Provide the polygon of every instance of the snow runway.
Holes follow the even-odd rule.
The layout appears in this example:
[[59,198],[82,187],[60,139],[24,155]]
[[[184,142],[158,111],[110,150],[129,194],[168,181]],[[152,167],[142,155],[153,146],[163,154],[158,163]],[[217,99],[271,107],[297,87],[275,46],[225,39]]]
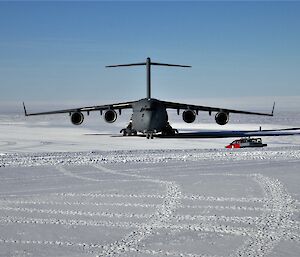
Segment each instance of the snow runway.
[[[298,256],[300,239],[298,175],[300,150],[296,146],[263,150],[228,151],[224,150],[177,150],[90,152],[32,153],[1,154],[0,191],[0,256],[21,256],[27,254],[31,256],[207,256],[282,256],[282,251],[288,256]],[[296,179],[292,182],[287,174]]]

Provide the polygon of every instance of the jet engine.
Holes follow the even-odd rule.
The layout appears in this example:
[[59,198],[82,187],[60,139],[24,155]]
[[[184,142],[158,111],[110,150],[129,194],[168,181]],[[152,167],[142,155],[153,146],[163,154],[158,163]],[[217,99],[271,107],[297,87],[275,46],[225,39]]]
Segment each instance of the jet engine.
[[84,115],[80,112],[75,112],[71,114],[71,120],[72,124],[77,125],[83,124],[82,123],[84,119]]
[[190,110],[185,110],[182,114],[182,116],[183,120],[187,123],[193,123],[195,121],[196,117],[196,115],[194,111]]
[[106,122],[111,123],[115,122],[117,119],[117,114],[115,110],[107,110],[104,115],[104,118]]
[[229,114],[225,112],[218,112],[215,116],[215,120],[217,124],[222,125],[224,125],[228,123],[229,119]]

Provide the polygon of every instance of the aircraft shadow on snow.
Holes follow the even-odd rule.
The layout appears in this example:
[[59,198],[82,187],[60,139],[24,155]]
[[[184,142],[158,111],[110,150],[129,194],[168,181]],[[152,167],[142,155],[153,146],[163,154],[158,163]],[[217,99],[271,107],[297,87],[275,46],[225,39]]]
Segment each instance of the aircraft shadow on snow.
[[[174,135],[162,135],[158,134],[153,137],[162,138],[173,138],[177,139],[184,138],[223,138],[238,137],[265,136],[281,136],[300,135],[300,128],[288,128],[288,129],[266,130],[248,130],[240,131],[242,130],[222,131],[219,130],[207,131],[208,130],[202,131],[180,132]],[[106,135],[113,137],[124,137],[121,135],[116,134],[100,133],[90,133],[85,135],[99,135],[103,136]],[[145,137],[146,135],[137,135],[133,137]]]

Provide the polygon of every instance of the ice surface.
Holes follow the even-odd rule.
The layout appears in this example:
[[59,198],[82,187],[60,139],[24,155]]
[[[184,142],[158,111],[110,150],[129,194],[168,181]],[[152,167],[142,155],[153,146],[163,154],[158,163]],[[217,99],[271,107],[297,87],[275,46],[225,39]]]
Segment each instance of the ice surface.
[[[109,126],[97,117],[87,117],[84,127],[73,127],[65,116],[28,119],[18,116],[1,115],[0,123],[0,256],[149,256],[219,257],[226,256],[300,256],[300,197],[299,193],[300,175],[300,136],[267,137],[263,140],[269,146],[262,149],[245,149],[233,150],[224,148],[232,139],[159,139],[147,140],[141,137],[118,137],[107,134],[117,134],[126,123],[126,113],[118,123]],[[257,129],[260,124],[266,129],[283,128],[290,126],[298,127],[298,120],[293,112],[280,114],[274,120],[238,117],[224,129]],[[177,129],[218,129],[208,118],[203,123],[188,127],[180,121],[178,116],[172,116]]]

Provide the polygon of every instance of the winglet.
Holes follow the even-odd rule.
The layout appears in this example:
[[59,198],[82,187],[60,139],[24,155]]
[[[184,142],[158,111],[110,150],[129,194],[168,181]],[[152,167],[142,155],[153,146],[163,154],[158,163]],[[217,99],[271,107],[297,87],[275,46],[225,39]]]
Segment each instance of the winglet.
[[274,101],[272,110],[271,115],[272,116],[273,116],[275,107],[275,101]]
[[23,104],[24,112],[25,116],[28,116],[27,112],[24,101]]

